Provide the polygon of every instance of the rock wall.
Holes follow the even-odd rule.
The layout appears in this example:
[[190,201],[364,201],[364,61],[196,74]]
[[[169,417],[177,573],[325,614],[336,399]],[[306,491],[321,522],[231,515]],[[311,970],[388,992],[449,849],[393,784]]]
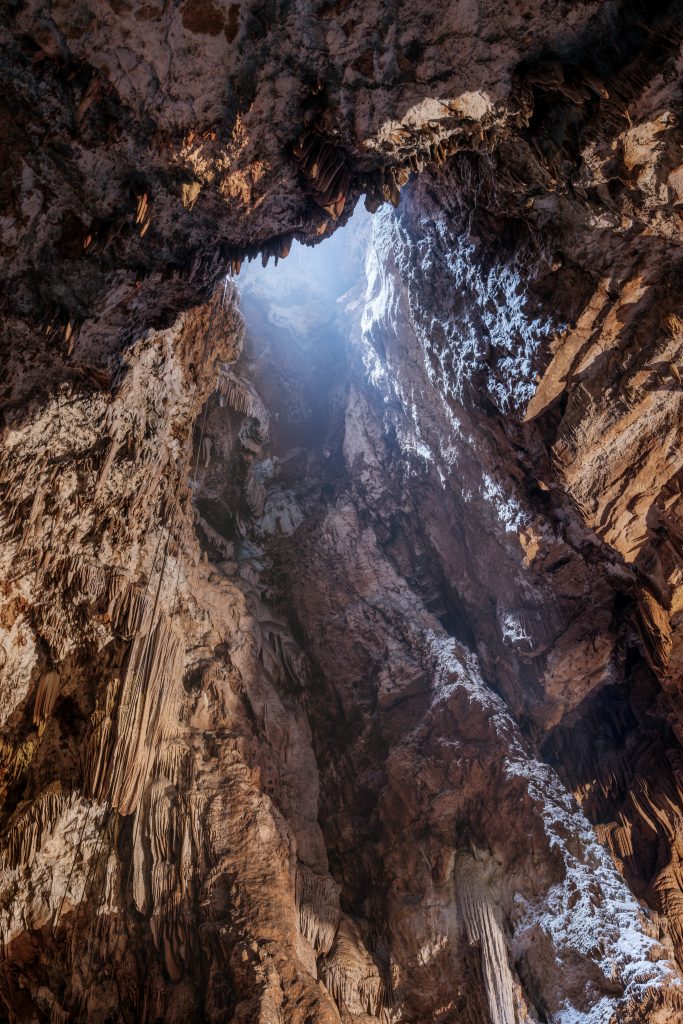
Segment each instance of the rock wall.
[[[452,1022],[476,1024],[673,1022],[681,1018],[681,537],[681,14],[678,4],[457,3],[445,10],[369,5],[46,3],[8,2],[1,12],[2,425],[0,453],[0,999],[8,1021]],[[249,256],[285,257],[294,238],[333,247],[360,195],[375,218],[363,280],[339,261],[339,291],[309,295],[286,319],[270,320],[263,295],[245,293],[251,331],[246,340],[232,275]]]

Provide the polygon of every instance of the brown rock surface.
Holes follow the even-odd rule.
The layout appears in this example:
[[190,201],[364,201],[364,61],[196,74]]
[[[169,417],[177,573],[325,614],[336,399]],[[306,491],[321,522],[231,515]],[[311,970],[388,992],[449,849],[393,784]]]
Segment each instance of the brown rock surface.
[[[683,1018],[682,502],[681,10],[677,3],[363,4],[47,2],[10,0],[0,12],[1,405],[0,486],[0,1016],[10,1021],[479,1024],[670,1024]],[[285,257],[294,239],[322,242],[336,262],[333,284],[296,250],[288,284],[244,282],[247,339],[233,284],[221,279],[250,255]],[[330,238],[363,194],[374,219]]]

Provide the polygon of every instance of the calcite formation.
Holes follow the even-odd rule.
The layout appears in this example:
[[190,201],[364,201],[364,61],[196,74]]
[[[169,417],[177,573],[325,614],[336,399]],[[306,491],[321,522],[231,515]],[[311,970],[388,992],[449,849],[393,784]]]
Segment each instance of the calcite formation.
[[[678,3],[457,0],[449,5],[188,0],[179,3],[9,0],[0,11],[0,321],[0,1005],[6,1021],[200,1021],[270,1024],[672,1024],[683,1019],[683,596],[682,11]],[[242,265],[256,257],[294,264],[293,276],[259,290]],[[329,249],[335,274],[320,269]]]

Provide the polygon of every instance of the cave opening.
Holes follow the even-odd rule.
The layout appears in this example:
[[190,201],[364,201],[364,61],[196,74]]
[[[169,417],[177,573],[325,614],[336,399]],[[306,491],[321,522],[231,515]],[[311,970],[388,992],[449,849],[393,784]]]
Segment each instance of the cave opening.
[[287,259],[264,266],[257,260],[244,266],[236,281],[240,295],[240,307],[247,324],[242,362],[259,375],[259,387],[264,390],[267,405],[273,412],[271,425],[273,452],[280,456],[287,447],[324,447],[324,435],[331,426],[326,408],[334,382],[341,380],[344,349],[358,328],[358,310],[364,298],[366,258],[371,241],[373,217],[358,203],[352,216],[327,239],[314,246],[305,246],[295,241]]
[[[365,453],[360,451],[349,460],[349,447],[359,426],[349,416],[350,393],[375,408],[385,456],[399,474],[406,451],[414,461],[406,482],[410,496],[410,479],[425,482],[433,456],[421,436],[414,410],[409,424],[382,413],[391,398],[378,383],[386,376],[384,332],[372,326],[372,310],[381,308],[385,296],[377,294],[377,256],[372,257],[374,224],[381,237],[389,222],[387,211],[372,215],[358,202],[352,216],[328,238],[312,247],[294,243],[287,259],[247,262],[235,279],[246,328],[239,360],[224,369],[218,392],[194,427],[199,469],[193,485],[201,535],[216,565],[270,581],[269,596],[283,600],[283,581],[289,578],[288,562],[297,557],[297,531],[306,518],[314,525],[338,499],[344,500],[363,487]],[[378,533],[384,553],[450,634],[474,646],[473,624],[461,596],[443,572],[429,536],[415,523],[416,506],[407,505],[382,515],[367,508],[363,514]],[[243,389],[233,411],[226,389]],[[224,469],[229,448],[232,472],[226,476]],[[410,204],[410,188],[404,189],[403,209]],[[429,383],[419,402],[429,402]],[[213,450],[220,454],[212,467]]]
[[[343,412],[352,345],[357,345],[361,311],[366,287],[365,266],[372,230],[373,217],[359,203],[353,215],[329,239],[310,247],[294,242],[287,258],[270,262],[258,260],[245,264],[236,280],[245,327],[243,346],[237,362],[224,367],[221,388],[242,388],[244,395],[228,441],[223,421],[226,395],[219,393],[195,427],[195,448],[201,446],[200,469],[195,482],[195,497],[206,535],[222,536],[240,562],[255,557],[261,539],[272,534],[290,536],[302,522],[303,506],[332,500],[343,478]],[[235,471],[231,480],[211,473],[211,451],[232,443]],[[237,420],[244,411],[252,414],[238,424]]]

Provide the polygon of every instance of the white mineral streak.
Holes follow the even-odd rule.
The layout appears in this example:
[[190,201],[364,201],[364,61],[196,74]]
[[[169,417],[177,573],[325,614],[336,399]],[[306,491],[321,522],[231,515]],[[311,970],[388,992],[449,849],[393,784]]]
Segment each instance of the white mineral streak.
[[[680,982],[660,945],[653,937],[653,926],[617,872],[608,854],[599,843],[589,822],[563,787],[550,767],[532,759],[509,759],[507,767],[509,775],[527,780],[527,791],[534,801],[543,820],[550,848],[561,856],[565,870],[565,877],[562,883],[552,887],[536,905],[523,907],[515,929],[515,940],[523,944],[526,931],[539,924],[559,950],[575,950],[584,956],[594,958],[605,978],[619,981],[624,987],[626,998],[639,998],[649,988],[679,988]],[[591,1022],[601,1019],[592,1008],[591,1015],[581,1016],[573,1007],[567,1006],[561,1024],[572,1021]]]
[[522,644],[525,645],[532,643],[532,637],[524,623],[514,613],[506,612],[499,613],[499,621],[502,635],[504,640],[514,645]]
[[505,527],[506,532],[516,534],[529,522],[529,517],[522,509],[517,499],[513,496],[506,495],[501,486],[490,474],[485,472],[483,476],[482,488],[481,492],[484,497],[494,509],[498,517]]
[[[447,700],[456,688],[465,689],[469,700],[479,703],[510,752],[505,763],[508,778],[522,778],[544,828],[549,850],[561,858],[564,878],[536,900],[528,901],[518,895],[508,917],[512,930],[511,947],[516,956],[528,950],[534,932],[540,930],[551,942],[559,969],[578,955],[596,963],[606,983],[623,986],[624,994],[619,1001],[640,998],[650,989],[679,989],[680,980],[655,937],[653,925],[619,876],[609,856],[598,841],[589,822],[551,768],[527,755],[503,701],[488,688],[480,676],[475,656],[463,651],[453,639],[428,632],[425,637],[434,675],[434,701]],[[554,1024],[596,1024],[609,1020],[618,1000],[604,997],[595,1000],[595,1004],[584,1013],[566,1001],[561,1013],[554,1017]],[[485,956],[492,956],[498,942],[490,932]],[[499,1006],[501,978],[491,987]]]
[[[452,275],[447,287],[442,283],[438,302],[432,319],[431,330],[442,332],[447,342],[446,354],[453,359],[449,373],[454,396],[461,397],[469,382],[472,366],[485,366],[489,396],[503,413],[516,413],[523,409],[537,389],[533,380],[534,358],[544,340],[553,336],[567,325],[541,316],[526,308],[525,288],[521,269],[492,259],[488,270],[484,269],[473,241],[463,234],[455,235],[444,214],[434,218],[439,248],[439,273],[445,269]],[[437,258],[432,246],[418,239],[417,247],[419,273],[428,281],[436,269]],[[397,251],[405,250],[407,240],[396,227]],[[492,350],[496,356],[494,367],[490,365],[489,354]]]
[[[532,359],[542,340],[557,329],[557,324],[526,317],[521,306],[522,281],[505,264],[491,270],[485,279],[480,266],[470,259],[475,249],[460,238],[449,238],[445,219],[437,220],[445,255],[439,271],[445,267],[452,275],[451,288],[442,288],[428,324],[423,320],[410,287],[416,273],[411,261],[417,252],[419,272],[427,283],[435,269],[430,248],[418,241],[414,249],[391,213],[381,212],[376,216],[372,242],[366,258],[367,285],[361,323],[361,352],[370,383],[384,394],[384,402],[400,404],[410,429],[397,427],[397,439],[403,451],[435,465],[443,487],[457,464],[463,446],[475,447],[474,439],[464,434],[454,407],[460,404],[470,383],[472,367],[481,365],[484,354],[481,333],[488,333],[491,347],[504,350],[495,372],[488,370],[488,390],[493,401],[504,411],[522,409],[534,392]],[[494,472],[481,468],[480,493],[509,533],[517,533],[529,520],[516,495],[505,491]],[[399,368],[390,364],[383,339],[393,335],[403,338],[404,333],[414,339],[416,352],[421,352],[426,381],[432,386],[423,393],[409,389]],[[431,407],[436,399],[451,430],[449,436],[427,437],[422,423],[422,409]],[[432,335],[443,337],[449,362],[447,371],[442,364],[436,370],[429,357]],[[449,291],[460,298],[465,293],[471,298],[472,313],[459,307],[456,316],[446,297]]]

